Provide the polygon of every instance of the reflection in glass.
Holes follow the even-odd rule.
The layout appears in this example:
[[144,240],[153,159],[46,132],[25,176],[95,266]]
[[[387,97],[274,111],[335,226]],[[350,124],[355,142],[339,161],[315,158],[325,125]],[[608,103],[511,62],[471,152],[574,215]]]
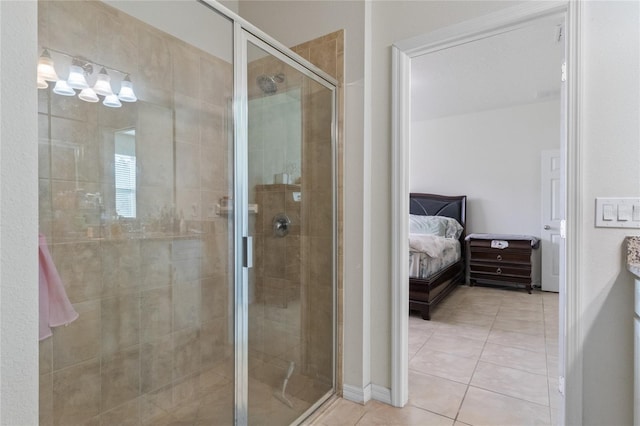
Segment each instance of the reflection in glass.
[[[253,237],[256,263],[249,276],[249,321],[248,325],[249,371],[248,424],[262,424],[267,416],[276,424],[292,423],[316,402],[332,391],[334,378],[333,349],[333,235],[332,132],[332,91],[250,42],[247,51],[249,59],[248,122],[249,203],[260,206],[255,217],[250,215],[250,233]],[[286,233],[278,232],[278,217],[289,220]]]
[[136,218],[136,164],[135,141],[135,128],[122,131],[116,132],[115,137],[115,156],[114,160],[115,170],[115,201],[117,214],[122,217],[127,218]]

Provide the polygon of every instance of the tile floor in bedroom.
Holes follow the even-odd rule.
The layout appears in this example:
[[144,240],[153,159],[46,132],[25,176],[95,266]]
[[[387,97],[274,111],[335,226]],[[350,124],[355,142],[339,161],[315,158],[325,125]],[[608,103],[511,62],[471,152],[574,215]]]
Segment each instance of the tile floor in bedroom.
[[469,425],[555,425],[558,411],[558,294],[535,291],[530,296],[526,291],[480,286],[460,286],[432,311],[432,321],[423,321],[418,313],[411,313],[409,320],[409,402],[404,408],[399,409],[372,400],[365,406],[339,398],[311,423],[317,425]]

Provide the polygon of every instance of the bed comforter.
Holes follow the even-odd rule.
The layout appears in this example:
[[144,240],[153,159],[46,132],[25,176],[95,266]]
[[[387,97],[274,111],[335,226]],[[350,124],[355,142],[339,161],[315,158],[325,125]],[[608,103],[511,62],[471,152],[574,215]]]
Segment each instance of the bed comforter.
[[440,237],[440,236],[421,234],[409,234],[409,276],[415,278],[427,278],[433,274],[457,262],[461,257],[461,247],[460,242],[456,239]]

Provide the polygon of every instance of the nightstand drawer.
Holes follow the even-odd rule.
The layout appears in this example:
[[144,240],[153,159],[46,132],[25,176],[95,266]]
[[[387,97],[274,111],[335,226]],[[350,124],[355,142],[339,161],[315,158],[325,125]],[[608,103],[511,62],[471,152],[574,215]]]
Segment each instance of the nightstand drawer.
[[483,249],[472,247],[471,250],[471,257],[473,260],[506,263],[519,263],[530,264],[531,250],[511,250],[507,249],[503,250],[497,249]]
[[501,249],[491,247],[492,240],[477,239],[472,239],[469,244],[472,249],[477,248],[484,248],[494,250],[508,250],[519,249],[526,250],[530,252],[532,248],[531,245],[531,241],[527,240],[507,240],[508,247]]
[[531,273],[531,266],[529,265],[524,266],[504,265],[480,264],[475,263],[471,263],[470,268],[470,272],[472,276],[476,273],[485,274],[500,275],[505,276],[526,277],[530,277]]

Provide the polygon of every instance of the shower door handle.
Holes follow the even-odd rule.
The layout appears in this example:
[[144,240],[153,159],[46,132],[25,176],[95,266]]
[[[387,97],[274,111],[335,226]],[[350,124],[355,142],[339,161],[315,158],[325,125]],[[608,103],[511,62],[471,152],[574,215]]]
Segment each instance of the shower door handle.
[[253,268],[253,242],[251,236],[243,237],[243,267],[249,268]]

